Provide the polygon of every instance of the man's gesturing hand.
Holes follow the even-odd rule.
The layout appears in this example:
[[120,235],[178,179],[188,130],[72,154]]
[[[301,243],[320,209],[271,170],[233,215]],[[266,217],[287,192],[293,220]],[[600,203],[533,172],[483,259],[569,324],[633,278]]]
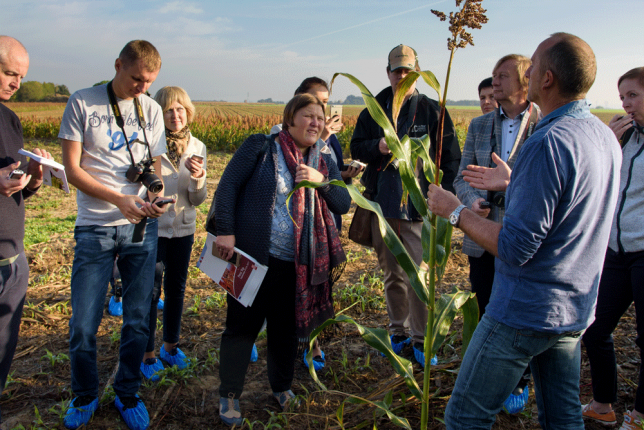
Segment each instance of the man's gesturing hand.
[[505,191],[510,181],[512,171],[509,167],[496,153],[492,153],[492,161],[498,166],[494,168],[472,165],[468,165],[466,170],[462,170],[463,178],[467,183],[474,188],[491,191]]

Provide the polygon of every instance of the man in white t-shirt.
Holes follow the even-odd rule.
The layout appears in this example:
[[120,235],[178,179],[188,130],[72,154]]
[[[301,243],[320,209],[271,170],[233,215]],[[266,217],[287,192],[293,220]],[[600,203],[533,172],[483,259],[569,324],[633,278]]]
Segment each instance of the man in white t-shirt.
[[[96,334],[101,321],[108,282],[116,254],[123,284],[123,323],[119,356],[119,367],[113,386],[116,395],[115,403],[127,425],[132,429],[146,429],[149,423],[147,410],[137,394],[141,381],[139,369],[149,334],[148,324],[157,248],[157,219],[165,210],[152,202],[164,192],[142,183],[141,178],[150,174],[135,175],[135,165],[149,163],[157,172],[161,171],[161,155],[166,152],[164,122],[160,105],[144,94],[157,76],[161,66],[161,59],[155,47],[147,41],[134,40],[124,47],[115,63],[116,75],[111,83],[77,91],[68,101],[61,124],[59,136],[62,146],[64,163],[69,182],[77,187],[78,214],[74,233],[76,242],[71,282],[71,298],[73,313],[70,323],[70,347],[73,399],[65,418],[65,427],[75,429],[87,423],[98,406],[98,376],[96,360]],[[133,239],[133,235],[142,233],[144,238]]]

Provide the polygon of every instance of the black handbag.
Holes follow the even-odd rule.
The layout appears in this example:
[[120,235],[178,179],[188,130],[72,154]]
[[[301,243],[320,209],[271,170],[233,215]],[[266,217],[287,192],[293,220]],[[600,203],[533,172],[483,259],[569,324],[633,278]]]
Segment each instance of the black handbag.
[[[373,247],[371,223],[373,215],[372,211],[363,208],[359,206],[357,206],[349,228],[348,235],[349,239],[363,246]],[[363,193],[364,198],[370,199],[370,195]]]

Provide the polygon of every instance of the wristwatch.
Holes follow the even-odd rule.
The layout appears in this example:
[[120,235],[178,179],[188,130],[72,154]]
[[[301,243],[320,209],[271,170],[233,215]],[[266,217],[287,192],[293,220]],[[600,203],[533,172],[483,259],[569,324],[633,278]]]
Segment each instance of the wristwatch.
[[459,206],[450,214],[449,219],[450,224],[455,227],[458,227],[460,216],[461,211],[466,207],[466,206],[462,204]]

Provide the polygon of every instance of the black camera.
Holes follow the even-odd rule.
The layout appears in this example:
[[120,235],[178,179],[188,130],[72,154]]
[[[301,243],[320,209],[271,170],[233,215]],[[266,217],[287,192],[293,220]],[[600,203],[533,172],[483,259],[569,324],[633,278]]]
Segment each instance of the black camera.
[[501,191],[488,191],[487,194],[487,201],[491,203],[493,205],[503,209],[505,208],[505,192]]
[[156,194],[160,193],[163,189],[163,183],[155,173],[154,167],[152,166],[155,161],[156,160],[147,158],[142,160],[138,163],[129,167],[126,173],[126,177],[129,181],[134,183],[139,182],[143,184],[151,193]]

